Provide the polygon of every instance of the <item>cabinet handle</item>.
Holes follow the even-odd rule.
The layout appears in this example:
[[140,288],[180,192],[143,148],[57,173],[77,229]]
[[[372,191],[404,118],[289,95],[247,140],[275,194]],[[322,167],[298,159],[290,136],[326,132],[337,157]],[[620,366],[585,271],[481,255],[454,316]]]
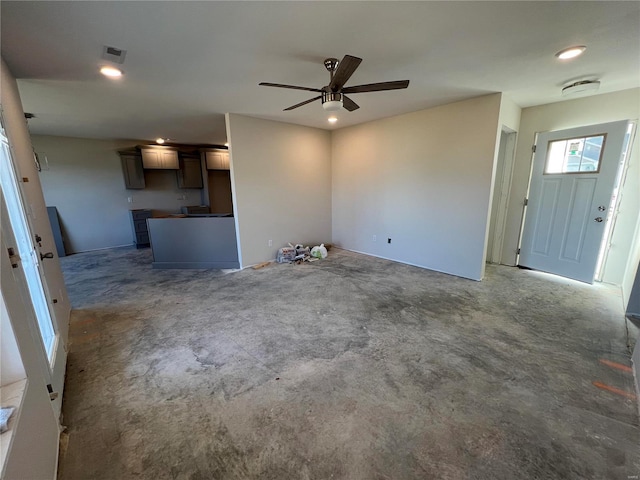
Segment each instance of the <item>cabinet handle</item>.
[[54,257],[54,256],[52,252],[48,252],[44,254],[40,253],[40,256],[41,260],[48,259],[53,259]]

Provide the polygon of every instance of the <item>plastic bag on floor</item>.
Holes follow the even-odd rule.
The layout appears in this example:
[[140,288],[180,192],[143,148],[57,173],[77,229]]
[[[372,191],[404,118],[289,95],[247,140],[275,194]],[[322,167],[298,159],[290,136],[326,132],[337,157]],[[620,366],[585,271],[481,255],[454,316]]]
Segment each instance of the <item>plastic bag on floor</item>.
[[327,257],[328,253],[327,254],[327,250],[324,245],[324,244],[319,245],[321,246],[316,246],[311,249],[311,256],[314,257],[323,259]]

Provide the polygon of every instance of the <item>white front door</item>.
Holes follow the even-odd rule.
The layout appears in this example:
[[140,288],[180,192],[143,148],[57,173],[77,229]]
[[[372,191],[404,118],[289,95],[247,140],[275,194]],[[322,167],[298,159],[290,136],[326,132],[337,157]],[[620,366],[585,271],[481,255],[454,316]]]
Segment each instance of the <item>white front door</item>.
[[42,263],[53,255],[48,252],[41,251],[37,234],[30,225],[7,138],[0,128],[0,165],[1,209],[0,218],[3,245],[12,255],[13,276],[21,291],[21,299],[27,310],[34,314],[25,320],[31,329],[35,345],[42,347],[34,355],[41,358],[41,370],[52,396],[52,404],[56,417],[60,415],[66,363],[66,329],[62,330],[53,314],[52,298],[48,290],[43,270]]
[[519,265],[590,283],[594,281],[599,251],[602,241],[622,152],[628,121],[610,123],[539,134],[536,143],[529,196],[520,250]]

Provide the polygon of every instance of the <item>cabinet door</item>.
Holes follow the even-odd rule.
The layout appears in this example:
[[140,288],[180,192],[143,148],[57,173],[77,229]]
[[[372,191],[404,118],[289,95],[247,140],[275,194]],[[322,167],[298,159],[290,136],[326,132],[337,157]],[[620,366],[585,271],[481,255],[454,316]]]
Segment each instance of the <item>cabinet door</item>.
[[141,149],[143,166],[146,169],[158,169],[163,168],[162,163],[161,152],[157,150],[149,149]]
[[206,164],[208,170],[229,170],[229,161],[228,152],[224,151],[216,151],[213,150],[205,152]]
[[201,167],[201,163],[199,158],[180,158],[180,168],[177,173],[178,184],[179,188],[203,188],[203,183]]
[[176,150],[168,149],[165,147],[147,147],[141,149],[143,166],[146,169],[173,169],[177,170],[179,168],[178,153]]
[[130,189],[145,189],[145,182],[142,159],[139,155],[121,155],[121,159],[125,184],[125,188]]
[[163,169],[179,169],[179,160],[177,151],[160,151],[161,159],[161,164]]
[[221,156],[220,152],[214,151],[206,151],[205,154],[206,162],[206,166],[208,170],[216,170],[220,169],[220,160]]

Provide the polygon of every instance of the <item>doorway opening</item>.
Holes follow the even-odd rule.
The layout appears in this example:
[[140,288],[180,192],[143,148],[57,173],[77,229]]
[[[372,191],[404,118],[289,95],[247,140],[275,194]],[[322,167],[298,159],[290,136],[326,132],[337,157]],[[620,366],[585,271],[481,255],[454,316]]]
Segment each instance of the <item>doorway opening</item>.
[[620,196],[616,193],[622,189],[633,127],[627,120],[537,134],[531,173],[528,200],[526,204],[517,265],[589,283],[600,278],[612,232]]
[[614,187],[610,209],[607,213],[607,220],[605,226],[605,232],[598,256],[595,278],[596,281],[602,281],[604,273],[604,268],[611,245],[612,238],[615,227],[621,199],[621,188],[624,186],[629,165],[629,157],[631,148],[637,129],[637,122],[634,121],[629,123],[623,145],[623,149],[618,172]]
[[488,237],[489,241],[487,245],[486,261],[490,263],[498,264],[502,263],[502,254],[506,225],[508,202],[511,192],[511,187],[517,132],[503,126],[501,134],[495,174]]

